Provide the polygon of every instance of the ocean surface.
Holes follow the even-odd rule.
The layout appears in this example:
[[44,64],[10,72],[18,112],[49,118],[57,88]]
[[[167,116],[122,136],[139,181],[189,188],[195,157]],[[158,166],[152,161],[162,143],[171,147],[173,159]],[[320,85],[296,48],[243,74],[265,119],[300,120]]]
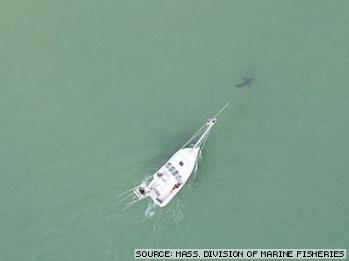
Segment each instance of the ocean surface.
[[[294,0],[244,1],[125,1],[108,0],[50,1],[1,0],[0,17],[0,261],[44,261],[133,260],[133,249],[141,248],[349,248],[349,84],[349,1]],[[198,171],[167,208],[152,208],[146,200],[123,211],[117,195],[136,185],[162,165],[208,118],[216,113],[227,101],[231,104],[212,131],[204,150]],[[250,86],[236,88],[244,77],[253,77]]]

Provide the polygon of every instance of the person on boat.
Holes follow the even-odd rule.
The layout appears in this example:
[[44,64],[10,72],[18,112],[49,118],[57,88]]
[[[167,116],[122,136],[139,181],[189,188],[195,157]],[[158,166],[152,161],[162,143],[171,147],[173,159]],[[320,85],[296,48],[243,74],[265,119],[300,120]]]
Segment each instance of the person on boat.
[[143,187],[139,187],[139,191],[143,196],[145,193],[145,189]]
[[163,176],[163,173],[158,172],[157,175],[159,177]]
[[175,184],[171,190],[171,193],[176,189],[180,187],[180,185],[182,184],[179,183]]

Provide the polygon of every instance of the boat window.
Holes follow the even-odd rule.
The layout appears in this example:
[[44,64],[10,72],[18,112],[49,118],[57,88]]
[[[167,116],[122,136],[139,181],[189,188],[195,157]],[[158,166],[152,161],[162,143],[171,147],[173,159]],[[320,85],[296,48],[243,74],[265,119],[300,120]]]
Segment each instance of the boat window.
[[181,180],[181,176],[180,175],[176,175],[175,177],[177,181],[180,181]]
[[179,163],[180,166],[183,166],[184,164],[181,160]]
[[168,169],[172,172],[172,171],[176,169],[174,168],[173,166]]
[[154,191],[158,197],[159,195],[160,197],[160,192],[155,188],[154,187]]
[[171,165],[170,161],[169,163],[168,161],[165,165],[166,167],[170,167]]
[[170,173],[174,176],[178,174],[179,172],[176,170],[175,170]]

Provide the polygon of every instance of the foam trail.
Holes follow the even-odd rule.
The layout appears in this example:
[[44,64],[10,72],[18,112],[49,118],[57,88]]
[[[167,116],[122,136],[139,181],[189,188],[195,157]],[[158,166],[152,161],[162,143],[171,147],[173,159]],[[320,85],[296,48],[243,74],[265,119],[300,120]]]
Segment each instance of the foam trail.
[[156,204],[153,201],[149,202],[149,203],[145,211],[145,216],[150,217],[154,215],[155,214]]
[[127,203],[123,209],[121,209],[122,212],[126,210],[132,206],[136,203],[140,201],[140,199],[136,198],[138,199],[136,199],[132,201]]
[[[118,205],[115,205],[118,209],[112,214],[108,217],[115,217],[119,216],[119,217],[123,216],[121,214],[125,212],[125,211],[131,207],[136,203],[142,200],[138,198],[137,198],[135,194],[134,197],[130,198],[131,197],[126,197],[120,201],[119,200]],[[125,201],[127,198],[128,200],[129,201]],[[123,202],[124,200],[125,202]]]
[[116,199],[132,191],[139,186],[135,186],[137,187],[134,187],[117,195],[115,196],[115,200]]
[[125,202],[126,200],[135,199],[136,197],[136,195],[132,192],[129,194],[128,194],[119,200],[119,201],[115,203],[115,206],[117,206],[121,203]]

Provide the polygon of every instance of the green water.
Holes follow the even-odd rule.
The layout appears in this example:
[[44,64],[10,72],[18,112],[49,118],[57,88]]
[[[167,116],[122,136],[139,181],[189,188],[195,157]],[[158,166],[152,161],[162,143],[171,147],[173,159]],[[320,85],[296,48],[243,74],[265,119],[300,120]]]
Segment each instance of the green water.
[[[113,0],[91,1],[19,1],[1,0],[0,21],[0,260],[58,260],[133,260],[133,248],[348,248],[349,236],[349,175],[349,136],[349,87],[349,1],[117,1]],[[206,120],[228,101],[231,105],[213,130],[206,145],[198,173],[167,208],[156,210],[151,218],[144,214],[149,202],[142,202],[122,214],[118,209],[116,195],[135,185],[158,167],[190,137]],[[244,75],[254,77],[250,87],[235,88]]]

